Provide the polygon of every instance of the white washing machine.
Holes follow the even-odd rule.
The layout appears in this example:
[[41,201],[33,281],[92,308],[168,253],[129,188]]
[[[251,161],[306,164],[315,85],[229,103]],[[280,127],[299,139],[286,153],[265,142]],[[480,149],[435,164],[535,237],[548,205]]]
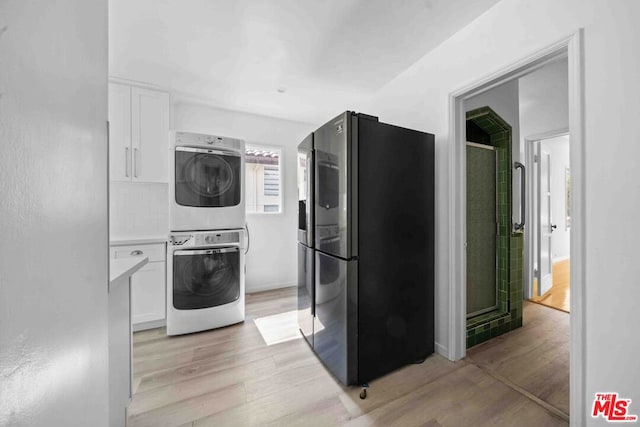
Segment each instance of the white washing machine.
[[245,276],[244,229],[201,232],[173,232],[170,237],[167,252],[167,335],[178,335],[212,329],[237,323],[244,321],[245,311]]
[[245,196],[244,192],[245,166],[245,144],[243,140],[212,135],[178,131],[172,132],[170,152],[170,168],[171,172],[170,189],[170,230],[175,231],[214,230],[240,228],[245,227]]

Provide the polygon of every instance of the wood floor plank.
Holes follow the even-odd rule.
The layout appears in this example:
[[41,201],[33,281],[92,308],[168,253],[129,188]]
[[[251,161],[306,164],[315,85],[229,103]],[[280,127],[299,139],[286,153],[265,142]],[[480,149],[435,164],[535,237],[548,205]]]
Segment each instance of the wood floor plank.
[[224,371],[241,368],[247,365],[267,360],[270,366],[275,366],[275,361],[270,357],[270,352],[263,349],[253,352],[244,353],[237,355],[230,355],[226,353],[220,357],[213,357],[206,359],[191,360],[183,364],[177,364],[173,367],[155,371],[143,375],[139,387],[139,392],[144,392],[159,387],[186,380],[207,374],[218,372],[222,374]]
[[370,382],[367,399],[359,399],[361,389],[357,387],[351,388],[346,391],[350,401],[345,403],[352,416],[356,417],[368,412],[392,400],[413,392],[417,388],[466,365],[466,362],[462,361],[455,363],[450,361],[439,355],[432,355],[421,364],[415,364],[409,365],[383,377]]
[[224,426],[228,425],[241,426],[256,426],[274,422],[279,419],[298,412],[303,412],[309,407],[321,400],[335,397],[342,392],[341,386],[332,380],[318,381],[314,374],[306,381],[292,387],[281,388],[260,398],[212,415],[194,422],[194,426]]
[[569,314],[537,304],[525,302],[523,315],[525,320],[525,326],[472,348],[468,352],[469,361],[500,375],[565,413],[569,414]]
[[268,423],[264,424],[265,426],[282,427],[296,426],[313,427],[320,427],[335,426],[343,424],[349,420],[350,416],[339,398],[335,396],[315,402],[314,402],[298,411],[292,413]]
[[[553,283],[551,288],[548,292],[541,296],[532,298],[533,302],[560,310],[569,313],[570,311],[570,259],[552,263],[552,277]],[[534,289],[534,295],[537,294],[537,279],[534,279],[533,283]]]
[[297,366],[286,366],[275,369],[267,375],[248,379],[245,382],[248,402],[260,399],[269,395],[277,393],[281,390],[289,388],[296,387],[314,380],[326,382],[332,382],[333,380],[320,363],[312,356],[303,358],[304,362],[295,364]]
[[225,410],[240,405],[245,402],[245,390],[243,384],[238,384],[210,393],[201,395],[188,399],[172,403],[150,411],[139,414],[135,414],[129,417],[127,427],[171,427],[184,424]]
[[180,366],[191,363],[194,357],[193,353],[195,349],[189,348],[185,348],[181,353],[166,355],[160,354],[155,358],[137,358],[135,355],[135,346],[134,348],[134,353],[133,368],[134,376],[143,376],[143,375],[168,369],[176,366]]
[[[504,425],[503,421],[509,421],[513,425],[559,426],[568,424],[563,420],[557,418],[535,403],[481,371],[478,367],[469,364],[459,369],[455,370],[405,395],[352,420],[347,426],[413,426],[422,425],[427,419],[432,425],[434,421],[443,426],[485,426]],[[529,414],[527,421],[518,416],[523,410],[527,410]]]
[[175,379],[164,386],[154,388],[136,393],[136,397],[130,406],[129,414],[135,415],[153,410],[164,406],[236,385],[242,385],[245,381],[266,377],[275,369],[275,364],[272,358],[266,358],[237,367],[198,375],[189,374]]

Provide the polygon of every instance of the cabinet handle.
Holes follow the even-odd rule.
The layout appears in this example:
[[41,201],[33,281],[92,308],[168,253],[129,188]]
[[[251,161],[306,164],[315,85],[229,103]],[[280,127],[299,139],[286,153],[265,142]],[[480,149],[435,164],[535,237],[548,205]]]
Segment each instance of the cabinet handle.
[[139,250],[135,250],[131,252],[130,255],[136,256],[144,254],[143,253],[143,251]]
[[128,179],[129,175],[130,161],[129,151],[129,147],[125,147],[125,175]]
[[137,171],[138,173],[137,156],[138,148],[134,148],[133,151],[133,176],[137,178],[138,176]]

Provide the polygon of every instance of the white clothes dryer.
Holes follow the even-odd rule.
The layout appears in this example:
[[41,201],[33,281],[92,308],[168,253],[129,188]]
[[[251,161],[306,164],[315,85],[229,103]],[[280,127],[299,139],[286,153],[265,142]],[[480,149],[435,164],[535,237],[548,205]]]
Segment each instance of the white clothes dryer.
[[244,229],[218,231],[171,233],[167,250],[167,335],[177,335],[207,330],[242,322],[245,316],[245,278]]
[[245,144],[243,140],[232,138],[188,132],[172,132],[170,152],[170,230],[175,231],[214,230],[241,228],[245,226]]

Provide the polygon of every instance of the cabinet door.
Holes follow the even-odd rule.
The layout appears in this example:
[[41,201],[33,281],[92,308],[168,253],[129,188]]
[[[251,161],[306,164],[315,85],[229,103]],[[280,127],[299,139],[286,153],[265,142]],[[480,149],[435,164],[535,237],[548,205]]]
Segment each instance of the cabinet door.
[[159,320],[165,319],[165,262],[150,262],[134,275],[132,277],[132,323],[134,324]]
[[109,133],[110,179],[118,181],[131,181],[131,88],[125,85],[110,83],[108,87],[108,107]]
[[169,120],[170,102],[168,93],[138,88],[132,88],[132,167],[133,181],[168,183],[168,176]]

